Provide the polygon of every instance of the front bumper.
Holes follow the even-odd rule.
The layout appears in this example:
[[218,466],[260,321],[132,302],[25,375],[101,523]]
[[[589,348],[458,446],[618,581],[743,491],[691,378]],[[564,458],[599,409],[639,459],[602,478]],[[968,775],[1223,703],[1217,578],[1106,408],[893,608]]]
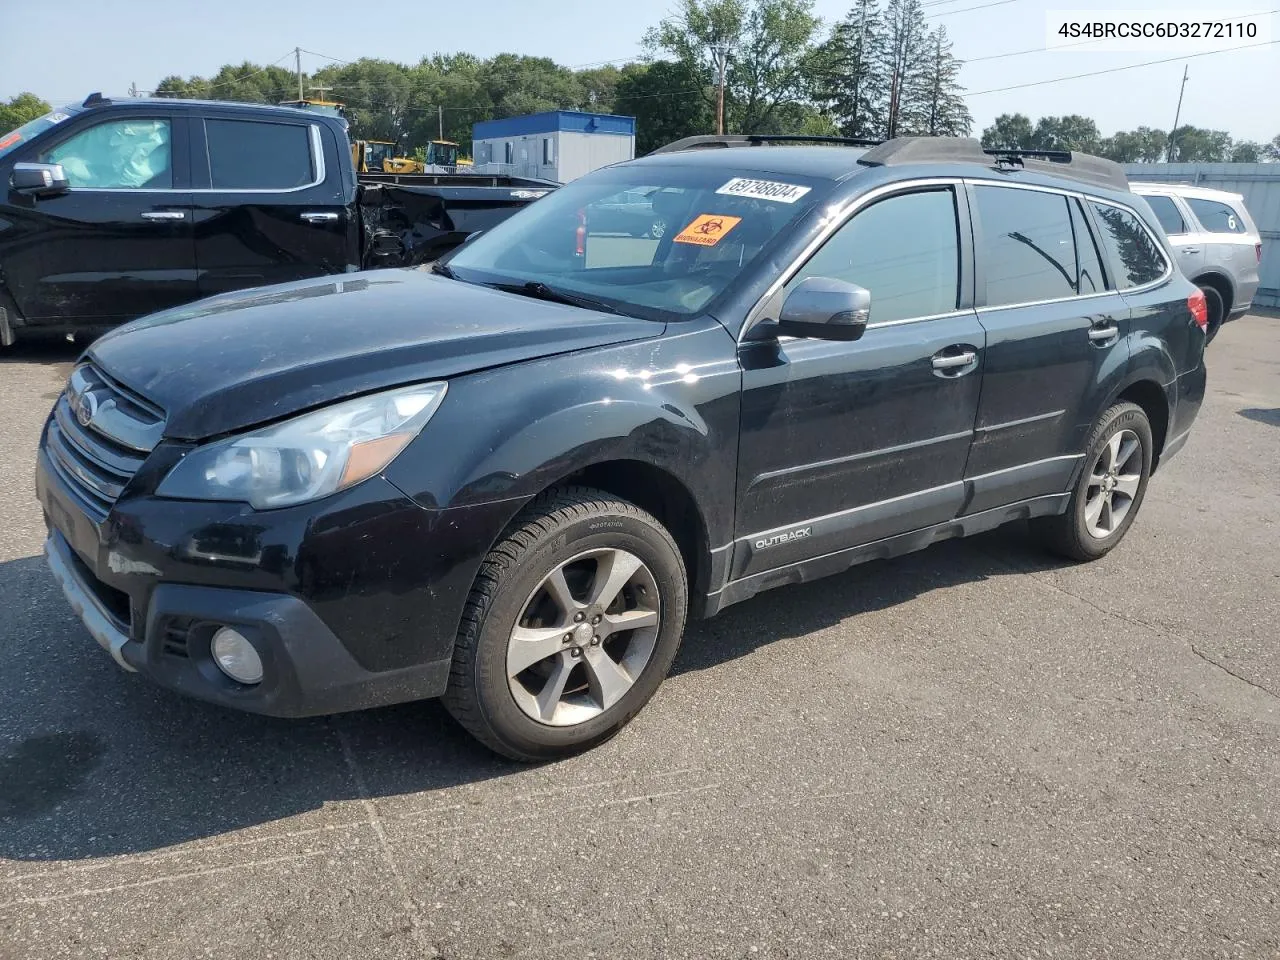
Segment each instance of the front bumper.
[[[170,501],[145,495],[122,496],[104,517],[94,515],[52,468],[43,445],[38,457],[36,489],[49,531],[45,552],[51,572],[91,635],[120,665],[177,692],[237,709],[277,716],[319,715],[439,696],[445,690],[461,612],[482,558],[517,506],[509,503],[436,510],[423,509],[380,476],[320,502],[260,513],[242,504]],[[254,643],[265,665],[262,683],[242,686],[221,673],[208,651],[212,635],[219,625],[234,626]]]
[[[50,570],[74,610],[98,644],[125,670],[140,673],[163,686],[196,698],[255,713],[287,717],[321,715],[439,696],[447,686],[450,659],[430,661],[396,670],[373,672],[361,667],[334,634],[303,601],[293,596],[179,584],[160,584],[153,590],[142,637],[132,639],[129,628],[99,598],[99,588],[60,532],[52,530],[44,546]],[[264,663],[264,681],[250,687],[226,677],[216,666],[208,649],[212,633],[221,625],[234,626],[254,643]]]

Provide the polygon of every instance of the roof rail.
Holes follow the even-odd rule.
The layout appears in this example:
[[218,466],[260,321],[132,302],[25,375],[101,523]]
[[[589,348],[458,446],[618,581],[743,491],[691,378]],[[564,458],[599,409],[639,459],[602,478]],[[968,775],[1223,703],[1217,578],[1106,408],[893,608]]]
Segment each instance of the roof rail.
[[1122,167],[1117,162],[1086,154],[1057,150],[984,149],[978,140],[970,138],[904,137],[888,141],[869,151],[858,159],[858,163],[870,166],[892,166],[913,163],[971,163],[1006,171],[1018,169],[1081,181],[1128,192],[1129,183]]
[[112,101],[106,98],[99,92],[93,92],[83,101],[82,106],[86,108],[90,108],[107,105],[110,105]]
[[698,149],[761,146],[773,143],[828,144],[833,145],[871,147],[881,144],[882,140],[830,136],[775,134],[741,134],[737,135],[703,135],[687,137],[652,150],[651,155]]

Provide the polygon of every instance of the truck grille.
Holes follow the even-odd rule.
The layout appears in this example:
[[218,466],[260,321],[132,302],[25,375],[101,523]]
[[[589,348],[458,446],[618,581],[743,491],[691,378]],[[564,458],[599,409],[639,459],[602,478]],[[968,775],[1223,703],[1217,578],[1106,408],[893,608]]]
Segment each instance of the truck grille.
[[54,470],[76,496],[87,513],[100,522],[163,434],[164,415],[162,410],[116,382],[90,364],[84,364],[74,370],[63,393],[58,400],[48,427],[46,448]]

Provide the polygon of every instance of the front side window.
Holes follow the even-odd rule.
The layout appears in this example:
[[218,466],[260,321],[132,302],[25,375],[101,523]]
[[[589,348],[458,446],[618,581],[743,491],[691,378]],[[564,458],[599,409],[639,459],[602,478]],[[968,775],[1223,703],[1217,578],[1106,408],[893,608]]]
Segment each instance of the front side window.
[[43,153],[40,158],[42,162],[61,164],[72,188],[93,189],[168,189],[173,187],[171,159],[172,155],[169,120],[148,118],[131,118],[100,123],[78,133]]
[[309,125],[218,119],[206,119],[205,124],[212,189],[230,190],[289,189],[309,185],[314,179]]
[[1166,234],[1171,236],[1188,233],[1186,225],[1175,201],[1169,196],[1150,195],[1145,198],[1155,214]]
[[537,284],[600,301],[621,312],[653,319],[676,319],[700,312],[745,274],[777,237],[831,191],[833,183],[812,177],[775,175],[767,178],[720,167],[666,164],[618,167],[597,171],[557,189],[460,248],[446,262],[461,281],[500,286]]
[[1195,216],[1207,232],[1243,234],[1247,232],[1247,227],[1242,217],[1230,206],[1222,202],[1196,198],[1187,198],[1187,202]]
[[1167,268],[1164,257],[1158,245],[1136,215],[1122,208],[1094,201],[1092,206],[1101,228],[1101,239],[1112,263],[1118,270],[1116,286],[1121,290],[1152,282],[1163,276]]
[[978,252],[986,277],[986,304],[991,307],[1068,298],[1077,294],[1078,275],[1073,231],[1067,196],[1030,190],[979,186],[974,190],[982,237]]
[[950,188],[893,196],[877,202],[860,211],[825,243],[788,283],[788,289],[807,277],[820,276],[843,280],[867,289],[871,295],[870,322],[880,323],[945,314],[958,308],[959,249],[955,198]]

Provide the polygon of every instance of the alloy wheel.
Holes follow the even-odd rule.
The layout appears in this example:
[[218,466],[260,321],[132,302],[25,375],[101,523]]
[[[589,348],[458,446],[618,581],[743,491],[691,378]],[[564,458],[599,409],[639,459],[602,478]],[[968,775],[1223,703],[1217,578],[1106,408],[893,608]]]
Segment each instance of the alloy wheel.
[[1100,452],[1091,470],[1085,497],[1084,519],[1088,534],[1097,539],[1105,539],[1117,531],[1132,508],[1140,486],[1142,477],[1143,457],[1140,439],[1134,431],[1125,429],[1114,434]]
[[617,703],[632,687],[653,655],[660,622],[660,599],[655,577],[637,556],[617,548],[601,548],[581,553],[558,565],[542,581],[526,601],[510,635],[506,659],[509,688],[516,703],[525,714],[538,722],[554,726],[571,726],[592,719]]

